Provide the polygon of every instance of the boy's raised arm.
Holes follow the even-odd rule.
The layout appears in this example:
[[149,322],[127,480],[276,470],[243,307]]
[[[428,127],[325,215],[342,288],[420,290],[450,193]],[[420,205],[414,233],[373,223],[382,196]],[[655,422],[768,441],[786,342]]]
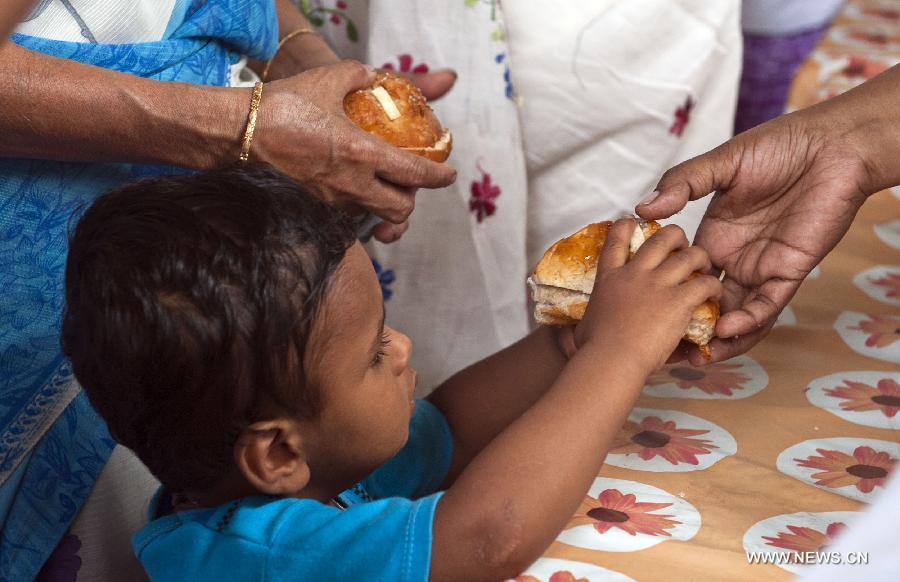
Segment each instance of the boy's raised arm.
[[[603,462],[611,442],[634,404],[647,375],[662,364],[678,343],[694,307],[722,290],[715,277],[688,278],[695,271],[704,271],[709,265],[705,251],[688,247],[682,230],[667,226],[645,244],[631,262],[626,263],[634,221],[624,219],[612,227],[600,259],[593,297],[603,297],[603,301],[592,301],[576,332],[577,351],[554,382],[550,378],[554,364],[552,359],[520,360],[521,369],[553,383],[543,396],[528,380],[525,399],[538,400],[491,440],[463,469],[439,502],[434,523],[431,580],[495,580],[517,575],[541,554],[573,514]],[[490,432],[476,423],[490,424],[487,416],[452,398],[448,386],[444,394],[435,394],[434,402],[443,409],[460,442],[473,443]],[[514,383],[502,384],[508,361],[502,352],[491,365],[471,367],[469,381],[485,389],[496,379],[513,416],[517,407]],[[547,334],[534,336],[519,344],[523,356],[531,349],[549,348]],[[477,419],[471,423],[460,416],[472,413]],[[491,402],[493,408],[502,407],[503,401]]]

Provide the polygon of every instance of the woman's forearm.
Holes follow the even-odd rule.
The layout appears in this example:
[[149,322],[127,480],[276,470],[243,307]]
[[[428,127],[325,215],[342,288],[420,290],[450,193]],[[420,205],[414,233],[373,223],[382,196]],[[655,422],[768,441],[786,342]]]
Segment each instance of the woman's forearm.
[[0,49],[0,100],[3,104],[0,114],[0,156],[44,159],[171,164],[198,169],[207,168],[238,157],[250,96],[250,90],[154,81],[41,54],[8,43]]

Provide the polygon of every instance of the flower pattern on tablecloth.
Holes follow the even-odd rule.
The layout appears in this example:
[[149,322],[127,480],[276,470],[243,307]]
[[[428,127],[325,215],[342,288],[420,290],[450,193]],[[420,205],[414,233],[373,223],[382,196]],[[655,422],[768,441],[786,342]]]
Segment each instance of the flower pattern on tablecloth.
[[776,564],[782,569],[795,573],[803,572],[802,553],[819,551],[831,544],[833,539],[849,522],[853,521],[857,514],[853,512],[840,511],[814,513],[804,512],[772,516],[756,523],[747,530],[742,538],[744,551],[757,553],[796,552],[800,553],[796,560],[792,559]]
[[717,447],[710,441],[698,437],[710,431],[704,430],[678,428],[673,421],[665,422],[655,416],[644,417],[639,423],[627,423],[622,435],[614,443],[609,452],[628,454],[636,452],[641,459],[650,460],[658,455],[673,465],[680,463],[699,464],[696,456],[708,454]]
[[737,444],[733,437],[721,427],[703,419],[677,411],[634,408],[628,420],[613,442],[607,457],[607,464],[625,468],[657,472],[673,472],[694,471],[708,468],[719,460],[736,452]]
[[888,418],[893,418],[900,409],[900,386],[895,380],[886,378],[878,381],[877,386],[871,386],[867,384],[845,380],[846,387],[841,387],[828,390],[826,394],[846,400],[840,404],[842,409],[858,411],[879,410]]
[[656,512],[672,505],[671,503],[661,503],[639,502],[634,494],[623,494],[619,490],[613,488],[602,491],[597,497],[587,496],[567,527],[574,527],[585,524],[591,524],[601,535],[615,527],[633,536],[638,533],[667,536],[671,535],[667,530],[675,527],[680,523],[672,519],[673,515]]
[[650,396],[700,399],[737,399],[749,397],[764,389],[768,384],[768,376],[763,368],[754,360],[747,356],[739,356],[730,360],[703,366],[693,366],[686,362],[666,366],[649,377],[643,393]]
[[763,536],[768,545],[798,552],[816,551],[832,541],[834,537],[847,526],[841,522],[834,522],[829,524],[824,532],[808,527],[792,525],[786,525],[787,531],[778,532],[777,537]]
[[[895,249],[900,249],[900,219],[885,223],[877,224],[872,228],[876,235],[882,242]],[[900,197],[900,188],[891,189],[899,199]]]
[[900,267],[880,265],[871,268],[856,275],[853,280],[854,284],[865,293],[874,299],[891,305],[900,306]]
[[596,479],[579,508],[557,540],[561,542],[583,548],[607,551],[634,551],[647,548],[670,539],[685,540],[695,535],[700,525],[700,515],[692,505],[683,499],[660,489],[639,482],[601,477]]
[[[591,582],[589,579],[580,577],[578,578],[568,570],[563,570],[561,571],[557,571],[550,575],[548,582]],[[515,582],[544,582],[541,579],[530,575],[521,575],[512,580]]]
[[635,582],[632,578],[618,572],[592,564],[583,562],[556,558],[541,558],[533,564],[521,575],[507,582]]
[[835,329],[848,346],[856,352],[866,356],[900,364],[900,317],[889,315],[882,315],[847,311],[840,314],[834,325]]
[[872,439],[850,438],[835,438],[807,440],[787,448],[779,454],[776,464],[779,471],[810,485],[859,501],[870,501],[876,488],[883,488],[886,479],[895,466],[900,455],[900,443]]

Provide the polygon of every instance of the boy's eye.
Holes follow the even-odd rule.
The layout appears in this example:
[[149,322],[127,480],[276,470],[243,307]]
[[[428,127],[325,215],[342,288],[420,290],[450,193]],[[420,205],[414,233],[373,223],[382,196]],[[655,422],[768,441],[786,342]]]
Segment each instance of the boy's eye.
[[372,366],[376,366],[381,364],[386,354],[386,348],[390,343],[390,339],[386,331],[383,331],[381,335],[379,346],[373,358],[372,362]]

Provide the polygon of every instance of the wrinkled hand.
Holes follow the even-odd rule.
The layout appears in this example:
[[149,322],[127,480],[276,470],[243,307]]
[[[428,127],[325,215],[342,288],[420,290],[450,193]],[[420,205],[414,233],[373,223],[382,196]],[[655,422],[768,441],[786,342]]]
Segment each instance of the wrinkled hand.
[[439,188],[453,183],[457,175],[453,168],[403,151],[361,130],[346,117],[343,111],[343,98],[347,93],[368,86],[374,73],[355,61],[343,61],[334,65],[312,69],[303,73],[267,84],[263,95],[253,148],[255,159],[267,162],[299,181],[324,201],[354,213],[369,210],[389,223],[374,232],[378,240],[395,240],[402,232],[415,204],[415,193],[418,188]]
[[[693,242],[708,250],[713,266],[725,270],[722,316],[716,328],[717,339],[711,341],[712,361],[720,361],[746,351],[767,334],[806,276],[842,238],[866,197],[863,184],[868,180],[865,165],[852,146],[799,113],[782,117],[743,133],[713,150],[670,169],[660,180],[656,198],[635,208],[644,219],[663,219],[682,209],[689,200],[696,200],[716,191]],[[689,357],[697,365],[708,363],[694,347]]]

